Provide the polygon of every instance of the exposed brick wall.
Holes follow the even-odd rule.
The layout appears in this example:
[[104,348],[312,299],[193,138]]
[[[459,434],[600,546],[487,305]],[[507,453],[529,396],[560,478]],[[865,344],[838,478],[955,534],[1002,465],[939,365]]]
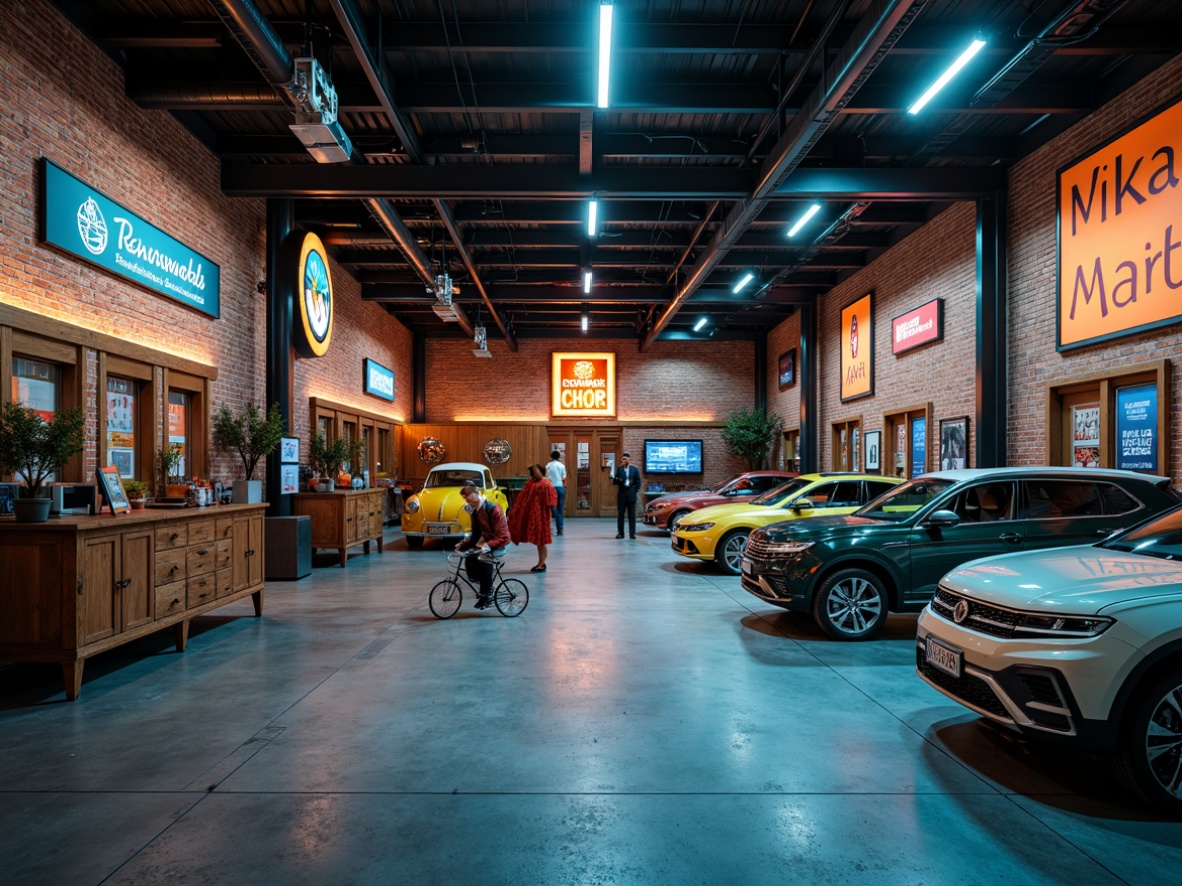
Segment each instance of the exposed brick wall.
[[[833,468],[832,424],[860,417],[863,431],[883,429],[885,415],[932,403],[932,423],[928,435],[929,465],[938,446],[938,421],[943,418],[972,414],[975,407],[975,206],[963,202],[949,208],[868,266],[826,294],[818,303],[819,464],[822,469]],[[842,309],[869,291],[873,291],[874,367],[873,395],[845,403],[840,402],[840,334]],[[891,351],[891,320],[937,297],[944,298],[944,339],[894,356]],[[769,404],[773,402],[787,429],[799,425],[799,394],[796,387],[779,394],[775,361],[784,350],[799,346],[799,317],[791,317],[769,334],[768,369]],[[970,421],[970,442],[976,429]]]
[[[800,316],[797,312],[769,332],[767,342],[767,363],[764,370],[767,381],[767,410],[769,414],[779,416],[784,430],[799,429],[801,421],[800,414],[800,362],[801,358],[800,339]],[[795,350],[795,382],[781,390],[779,383],[778,363],[780,355],[790,350]],[[772,466],[779,467],[780,446],[778,441],[773,454],[776,460]]]
[[[0,215],[0,301],[217,367],[218,377],[212,386],[211,411],[224,402],[236,409],[248,402],[261,404],[265,396],[265,298],[255,288],[265,277],[265,204],[262,200],[228,199],[220,193],[220,162],[167,112],[143,110],[126,98],[122,71],[52,7],[37,0],[11,0],[0,7],[0,53],[5,74],[0,80],[0,185],[5,195]],[[38,242],[40,157],[49,158],[221,267],[221,317],[215,320]],[[308,396],[328,396],[397,418],[410,417],[410,334],[378,306],[360,303],[358,285],[340,271],[333,276],[341,295],[330,354],[314,370],[306,360],[296,363],[295,432],[306,439]],[[392,410],[361,393],[361,357],[369,356],[396,370],[397,399]],[[94,351],[87,351],[83,374],[89,421],[88,477],[94,468],[96,375]],[[228,479],[242,474],[238,457],[212,451],[211,476]]]
[[1091,151],[1159,107],[1181,98],[1182,56],[1178,57],[1066,132],[1014,166],[1009,177],[1008,202],[1009,268],[1009,410],[1008,459],[1011,464],[1036,464],[1045,461],[1047,425],[1044,402],[1047,387],[1066,379],[1097,372],[1106,372],[1164,357],[1173,360],[1170,382],[1171,400],[1160,404],[1171,424],[1171,442],[1167,464],[1160,467],[1161,474],[1182,474],[1182,455],[1180,451],[1182,378],[1182,329],[1177,325],[1059,353],[1056,349],[1056,169]]

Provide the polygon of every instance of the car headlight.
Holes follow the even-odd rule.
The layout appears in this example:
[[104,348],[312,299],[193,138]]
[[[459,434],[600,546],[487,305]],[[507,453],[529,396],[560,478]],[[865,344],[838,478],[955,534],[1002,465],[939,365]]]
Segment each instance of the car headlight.
[[1035,614],[1019,614],[1013,630],[1017,634],[1043,636],[1076,637],[1092,637],[1101,634],[1114,623],[1114,619],[1098,616],[1070,616]]
[[668,507],[668,503],[662,502],[657,502],[659,503],[654,503],[648,506],[648,510],[656,511],[664,509]]
[[810,541],[772,542],[764,541],[760,546],[761,551],[774,555],[796,555],[804,552],[811,548],[815,543]]
[[678,530],[682,532],[698,532],[708,530],[714,527],[715,523],[713,522],[709,522],[698,524],[690,524],[688,525],[683,522],[678,525]]
[[405,503],[404,508],[407,512],[414,513],[418,512],[420,508],[419,502],[416,498],[412,498]]

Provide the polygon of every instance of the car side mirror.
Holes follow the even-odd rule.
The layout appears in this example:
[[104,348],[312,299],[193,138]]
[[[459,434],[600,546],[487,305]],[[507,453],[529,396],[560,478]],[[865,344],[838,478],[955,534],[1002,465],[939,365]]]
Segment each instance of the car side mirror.
[[922,525],[925,527],[950,527],[958,525],[961,521],[959,516],[953,511],[944,509],[940,509],[933,512],[925,519]]
[[805,499],[798,499],[788,503],[786,507],[791,510],[798,512],[806,508],[812,507],[813,503],[809,500]]

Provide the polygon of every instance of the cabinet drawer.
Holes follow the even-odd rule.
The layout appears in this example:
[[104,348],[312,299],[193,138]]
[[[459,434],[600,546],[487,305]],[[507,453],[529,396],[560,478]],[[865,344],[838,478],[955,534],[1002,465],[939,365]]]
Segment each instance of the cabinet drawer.
[[213,571],[215,567],[215,560],[216,548],[214,543],[210,543],[192,546],[187,549],[186,558],[187,575],[189,578]]
[[209,602],[216,598],[216,587],[215,574],[211,572],[206,574],[189,579],[187,583],[187,604],[190,609]]
[[228,595],[233,589],[233,571],[230,567],[225,569],[220,569],[215,573],[216,581],[216,591],[219,598]]
[[157,528],[155,532],[155,550],[164,551],[187,547],[188,541],[188,528],[186,523],[176,522]]
[[230,540],[233,536],[233,519],[228,517],[216,519],[216,536],[217,540]]
[[215,570],[230,568],[232,564],[232,558],[233,544],[231,539],[217,541],[215,551]]
[[155,557],[154,583],[157,587],[181,580],[182,582],[186,576],[186,550],[181,550],[158,552]]
[[188,526],[188,544],[191,545],[215,541],[216,534],[216,524],[213,519],[192,522]]
[[155,618],[160,619],[181,611],[187,608],[186,582],[182,580],[157,586],[155,590]]

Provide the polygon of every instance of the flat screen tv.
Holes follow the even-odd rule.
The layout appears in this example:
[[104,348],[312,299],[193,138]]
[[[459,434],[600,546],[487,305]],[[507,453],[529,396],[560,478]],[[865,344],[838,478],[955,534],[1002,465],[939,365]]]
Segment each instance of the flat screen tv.
[[644,446],[644,474],[702,473],[702,440],[646,440]]

